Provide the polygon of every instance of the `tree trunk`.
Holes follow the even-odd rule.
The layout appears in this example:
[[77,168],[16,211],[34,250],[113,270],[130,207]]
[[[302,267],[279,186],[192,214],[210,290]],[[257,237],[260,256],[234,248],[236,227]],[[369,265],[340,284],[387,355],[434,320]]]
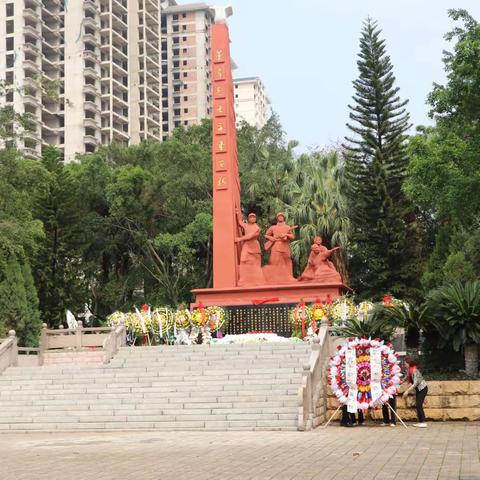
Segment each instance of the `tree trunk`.
[[478,345],[474,344],[466,344],[464,348],[465,367],[466,373],[468,376],[476,378],[478,375]]

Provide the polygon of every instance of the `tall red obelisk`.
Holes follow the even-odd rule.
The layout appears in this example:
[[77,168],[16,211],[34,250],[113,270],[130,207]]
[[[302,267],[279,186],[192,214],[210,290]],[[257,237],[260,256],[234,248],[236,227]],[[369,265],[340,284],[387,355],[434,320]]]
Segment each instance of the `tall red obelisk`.
[[[213,220],[213,288],[194,289],[195,301],[192,306],[200,304],[207,306],[215,305],[228,307],[263,304],[296,304],[302,299],[307,302],[312,302],[318,299],[336,298],[344,288],[342,284],[290,282],[286,283],[245,286],[238,287],[239,248],[234,239],[242,235],[237,224],[236,209],[240,210],[240,184],[237,149],[236,126],[234,107],[234,86],[233,82],[229,32],[226,19],[232,12],[230,7],[212,7],[215,11],[215,22],[211,28],[211,64],[213,107],[212,130]],[[289,324],[286,316],[283,323]],[[263,318],[261,311],[259,315]]]
[[226,21],[227,13],[216,17],[216,23],[211,26],[211,33],[213,116],[213,143],[212,147],[213,193],[213,288],[231,288],[237,286],[238,272],[238,251],[234,240],[238,234],[236,220],[236,209],[240,209],[240,187],[237,150],[236,125],[234,106],[234,90],[232,74],[232,63],[230,53],[230,44],[229,31]]

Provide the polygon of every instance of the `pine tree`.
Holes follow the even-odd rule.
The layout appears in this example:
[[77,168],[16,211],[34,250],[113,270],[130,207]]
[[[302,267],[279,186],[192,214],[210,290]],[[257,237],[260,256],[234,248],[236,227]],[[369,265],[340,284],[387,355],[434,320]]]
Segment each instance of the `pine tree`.
[[29,309],[28,307],[22,268],[17,255],[10,251],[2,250],[0,253],[0,337],[5,337],[10,329],[16,330],[17,335],[23,334],[28,317]]
[[27,304],[27,316],[23,330],[19,336],[19,343],[21,346],[34,347],[38,347],[42,324],[39,307],[39,301],[31,269],[29,263],[25,261],[22,266],[22,270],[25,292],[25,296]]
[[414,215],[402,192],[402,185],[405,178],[408,161],[406,149],[406,132],[410,128],[409,115],[405,108],[409,100],[400,100],[391,62],[386,52],[385,41],[380,38],[381,31],[372,19],[366,19],[361,35],[358,62],[359,76],[353,83],[355,92],[350,110],[350,121],[347,125],[354,135],[346,138],[345,150],[347,179],[349,184],[348,201],[352,225],[352,244],[350,270],[352,285],[362,297],[378,297],[387,293],[404,297],[414,297],[418,273],[412,266],[414,259],[418,256]]
[[36,200],[37,207],[36,216],[44,225],[45,237],[39,244],[38,250],[33,263],[33,273],[39,296],[41,314],[43,322],[55,327],[64,321],[66,310],[81,311],[84,305],[84,292],[82,288],[82,277],[80,269],[79,253],[84,237],[78,212],[78,205],[74,194],[75,188],[71,177],[65,168],[59,151],[54,147],[48,147],[42,156],[42,164],[49,173],[49,179],[45,189]]

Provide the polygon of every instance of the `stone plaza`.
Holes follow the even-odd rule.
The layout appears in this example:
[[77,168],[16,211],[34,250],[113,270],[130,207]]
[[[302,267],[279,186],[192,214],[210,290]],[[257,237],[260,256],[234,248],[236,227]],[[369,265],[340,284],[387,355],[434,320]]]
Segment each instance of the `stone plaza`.
[[374,480],[418,480],[451,479],[480,480],[479,443],[480,428],[476,424],[458,423],[430,423],[427,429],[404,428],[400,426],[393,428],[368,425],[362,427],[342,428],[335,425],[309,432],[177,432],[53,433],[1,434],[0,439],[0,475],[3,480],[60,479],[77,480],[134,479],[151,480],[186,479],[205,480],[210,479],[347,480],[351,479]]

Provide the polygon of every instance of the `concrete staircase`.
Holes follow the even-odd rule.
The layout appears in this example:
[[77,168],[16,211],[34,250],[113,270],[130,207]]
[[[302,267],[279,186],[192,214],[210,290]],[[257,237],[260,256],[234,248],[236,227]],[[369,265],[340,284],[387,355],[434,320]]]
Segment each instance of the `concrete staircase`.
[[78,365],[35,367],[9,367],[0,377],[0,430],[36,430],[45,431],[153,429],[158,430],[296,430],[298,419],[297,393],[301,382],[303,366],[309,360],[310,346],[306,344],[264,344],[260,345],[169,346],[122,348],[108,365]]

